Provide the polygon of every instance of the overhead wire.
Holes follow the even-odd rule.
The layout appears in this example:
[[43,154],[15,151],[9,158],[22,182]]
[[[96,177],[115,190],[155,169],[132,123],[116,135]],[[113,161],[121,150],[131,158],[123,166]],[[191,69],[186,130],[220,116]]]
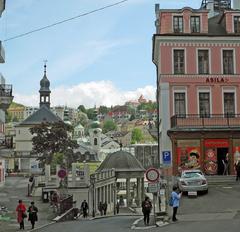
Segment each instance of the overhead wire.
[[24,33],[22,33],[18,35],[10,37],[2,41],[5,42],[12,40],[29,35],[30,34],[44,30],[58,25],[61,24],[74,20],[78,18],[86,16],[106,9],[109,8],[122,4],[125,2],[130,1],[128,0],[120,0],[122,1],[115,2],[115,3],[104,6],[91,11],[86,12],[76,16],[69,18],[53,23],[46,26],[41,27]]

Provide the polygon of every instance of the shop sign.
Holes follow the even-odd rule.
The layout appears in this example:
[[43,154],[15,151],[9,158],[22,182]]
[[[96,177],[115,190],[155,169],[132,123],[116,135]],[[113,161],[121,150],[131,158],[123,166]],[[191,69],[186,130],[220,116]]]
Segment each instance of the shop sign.
[[206,139],[204,142],[205,147],[215,147],[219,148],[224,147],[229,147],[229,141],[226,139]]
[[212,78],[213,77],[209,78],[206,78],[206,83],[224,83],[229,81],[229,79],[228,78],[220,77],[216,77]]

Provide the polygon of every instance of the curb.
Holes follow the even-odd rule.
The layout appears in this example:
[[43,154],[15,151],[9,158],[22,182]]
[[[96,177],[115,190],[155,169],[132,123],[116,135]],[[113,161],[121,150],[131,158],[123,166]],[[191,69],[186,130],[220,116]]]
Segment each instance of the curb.
[[155,223],[157,224],[149,226],[144,226],[140,227],[136,226],[142,219],[143,221],[143,217],[142,217],[138,219],[134,221],[134,222],[131,227],[132,230],[145,230],[154,228],[158,227],[162,227],[171,224],[168,222],[160,221]]
[[36,228],[29,230],[28,231],[28,232],[37,231],[51,225],[57,223],[55,221],[53,222],[51,222],[47,224],[45,224]]
[[140,216],[143,214],[115,214],[117,215],[112,215],[98,216],[93,218],[89,218],[89,220],[95,220],[107,218],[112,217],[127,216]]

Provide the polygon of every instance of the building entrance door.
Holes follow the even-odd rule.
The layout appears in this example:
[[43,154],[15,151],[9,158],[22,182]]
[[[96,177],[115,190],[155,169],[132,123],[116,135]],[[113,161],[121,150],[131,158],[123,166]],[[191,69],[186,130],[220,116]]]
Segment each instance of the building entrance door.
[[223,175],[224,171],[224,164],[226,157],[227,152],[228,154],[228,148],[217,148],[217,161],[218,165],[217,174],[219,175]]

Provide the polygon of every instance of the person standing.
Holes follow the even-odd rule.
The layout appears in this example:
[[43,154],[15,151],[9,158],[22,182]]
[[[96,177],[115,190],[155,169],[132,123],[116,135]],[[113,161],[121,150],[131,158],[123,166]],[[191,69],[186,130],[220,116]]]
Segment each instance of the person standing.
[[86,218],[87,218],[88,210],[88,202],[87,204],[86,200],[84,200],[81,205],[81,210],[83,213],[83,217]]
[[118,200],[117,202],[116,205],[116,213],[119,214],[120,205]]
[[38,222],[38,217],[37,212],[38,214],[38,209],[34,204],[34,202],[31,202],[31,205],[28,209],[29,216],[28,219],[31,223],[32,227],[32,229],[34,229],[35,223],[37,220]]
[[26,212],[26,207],[23,203],[22,200],[19,200],[19,203],[16,208],[17,216],[17,220],[20,225],[20,230],[23,229],[24,231],[24,218],[27,217]]
[[103,205],[101,201],[100,201],[98,206],[98,210],[99,210],[101,217],[103,214]]
[[239,181],[240,179],[240,160],[237,160],[236,164],[235,162],[236,177],[236,181]]
[[144,223],[145,227],[147,225],[149,225],[150,215],[152,207],[152,204],[149,198],[150,197],[145,197],[145,199],[142,203],[142,210],[144,217]]
[[182,193],[177,190],[179,189],[175,186],[173,186],[173,190],[171,194],[172,201],[173,213],[172,217],[172,221],[177,221],[178,219],[176,217],[178,208],[179,208],[180,199],[182,195]]
[[104,215],[106,215],[107,209],[107,202],[104,202],[103,205],[103,209]]

